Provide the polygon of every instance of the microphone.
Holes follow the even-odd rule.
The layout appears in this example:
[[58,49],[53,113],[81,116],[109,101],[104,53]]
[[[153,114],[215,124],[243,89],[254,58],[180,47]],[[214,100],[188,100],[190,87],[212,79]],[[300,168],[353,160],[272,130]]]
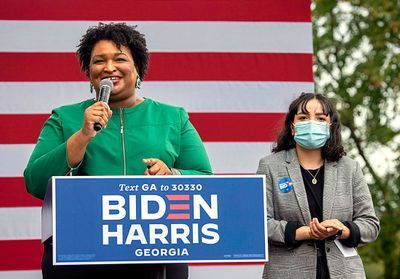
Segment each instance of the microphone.
[[[97,102],[98,101],[102,101],[108,103],[111,92],[113,88],[113,84],[111,80],[109,79],[104,79],[100,81],[100,89]],[[94,129],[95,131],[99,131],[102,129],[102,125],[99,123],[95,123],[94,125]]]

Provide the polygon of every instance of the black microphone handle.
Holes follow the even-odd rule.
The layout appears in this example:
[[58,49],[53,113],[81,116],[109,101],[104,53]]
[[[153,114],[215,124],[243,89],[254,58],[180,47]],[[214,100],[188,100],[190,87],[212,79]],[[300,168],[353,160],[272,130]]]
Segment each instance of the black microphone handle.
[[102,125],[99,123],[95,123],[94,126],[94,130],[98,132],[99,131],[102,129]]

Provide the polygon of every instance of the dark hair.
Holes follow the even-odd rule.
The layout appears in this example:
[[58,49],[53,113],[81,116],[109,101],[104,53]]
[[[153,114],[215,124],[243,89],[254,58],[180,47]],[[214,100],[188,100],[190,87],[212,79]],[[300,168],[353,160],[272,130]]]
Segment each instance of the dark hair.
[[299,110],[303,113],[308,113],[306,107],[308,102],[313,99],[317,99],[321,104],[323,108],[323,113],[330,116],[331,121],[330,130],[330,137],[322,149],[322,157],[330,161],[337,161],[346,154],[342,145],[341,126],[338,113],[333,104],[329,99],[318,93],[303,93],[289,105],[289,110],[286,115],[284,125],[279,135],[275,146],[272,150],[273,153],[294,148],[296,145],[291,129],[295,116]]
[[119,49],[122,46],[129,48],[133,57],[139,76],[143,80],[148,68],[149,58],[149,53],[146,45],[146,41],[143,34],[142,34],[136,30],[136,26],[129,26],[124,23],[108,23],[110,24],[99,23],[98,26],[90,27],[82,37],[76,53],[82,70],[85,72],[87,77],[89,77],[89,68],[92,51],[96,43],[102,40],[109,40],[114,42]]

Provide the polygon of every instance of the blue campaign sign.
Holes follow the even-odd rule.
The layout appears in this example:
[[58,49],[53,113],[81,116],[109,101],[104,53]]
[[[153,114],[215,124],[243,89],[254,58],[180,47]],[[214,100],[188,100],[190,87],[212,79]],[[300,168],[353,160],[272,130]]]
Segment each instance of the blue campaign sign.
[[54,264],[101,264],[134,263],[213,262],[257,262],[268,261],[265,186],[264,176],[258,175],[246,176],[128,176],[76,177],[53,177],[53,246]]

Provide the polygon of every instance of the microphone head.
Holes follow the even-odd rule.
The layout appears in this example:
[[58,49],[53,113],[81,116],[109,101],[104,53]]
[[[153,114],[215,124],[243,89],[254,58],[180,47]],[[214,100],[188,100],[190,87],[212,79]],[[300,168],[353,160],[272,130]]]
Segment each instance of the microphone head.
[[113,82],[109,79],[104,79],[100,81],[100,88],[104,86],[110,87],[111,91],[113,87]]
[[111,92],[113,88],[113,84],[111,80],[109,79],[104,79],[100,81],[100,91],[98,97],[98,101],[102,101],[108,103]]

